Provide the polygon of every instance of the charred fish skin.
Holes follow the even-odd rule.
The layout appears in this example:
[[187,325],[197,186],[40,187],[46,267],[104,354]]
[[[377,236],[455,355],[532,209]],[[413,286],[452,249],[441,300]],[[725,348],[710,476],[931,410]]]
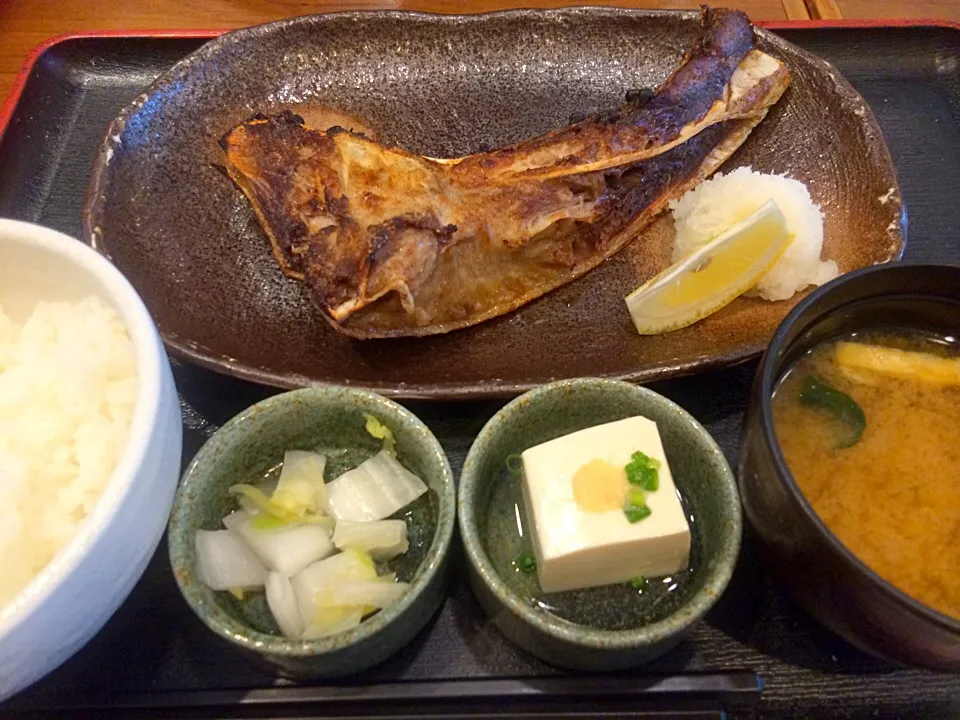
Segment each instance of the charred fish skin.
[[312,130],[292,113],[254,118],[228,132],[222,140],[228,172],[253,205],[284,274],[305,281],[314,300],[334,329],[356,338],[423,336],[467,327],[508,312],[580,276],[623,248],[673,199],[713,172],[742,142],[789,85],[789,74],[781,62],[753,49],[753,28],[742,12],[704,10],[699,35],[682,64],[644,105],[635,103],[500,150],[449,160],[421,157],[339,129]]
[[642,104],[626,103],[612,113],[597,113],[569,126],[496,150],[467,157],[457,164],[457,172],[466,175],[473,174],[472,182],[487,182],[496,177],[502,181],[511,177],[532,178],[599,170],[652,156],[680,139],[683,128],[702,119],[719,99],[741,61],[754,46],[753,27],[746,15],[736,10],[704,8],[701,14],[700,32],[678,68],[665,80],[651,98]]
[[[291,152],[262,152],[266,144],[279,148],[296,147],[307,149],[314,145],[324,149],[330,145],[330,139],[321,134],[305,135],[301,132],[304,125],[303,118],[287,111],[275,116],[256,115],[221,138],[220,145],[228,160],[225,164],[227,174],[249,199],[261,226],[269,237],[275,258],[287,276],[300,280],[304,279],[304,258],[307,248],[308,227],[297,213],[287,211],[292,200],[289,196],[293,189],[297,174],[290,172],[294,158]],[[237,142],[237,133],[240,129],[249,139],[245,142]],[[336,193],[336,186],[324,188],[324,195]]]

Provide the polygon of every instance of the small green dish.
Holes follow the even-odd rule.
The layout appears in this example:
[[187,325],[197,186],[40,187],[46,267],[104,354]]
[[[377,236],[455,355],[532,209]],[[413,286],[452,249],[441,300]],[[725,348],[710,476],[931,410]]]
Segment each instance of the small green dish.
[[[305,678],[334,677],[358,672],[378,664],[403,647],[425,626],[444,600],[448,576],[448,558],[455,521],[455,485],[449,463],[439,442],[423,423],[403,407],[372,392],[340,387],[317,387],[283,393],[264,400],[227,422],[199,451],[184,474],[175,499],[168,530],[170,557],[176,580],[189,606],[210,629],[252,658],[266,661],[290,676]],[[317,640],[290,640],[279,634],[261,592],[248,594],[242,601],[225,592],[214,592],[202,584],[196,575],[195,536],[198,529],[221,529],[221,519],[237,507],[226,491],[234,483],[255,481],[280,463],[287,449],[313,449],[328,453],[328,479],[380,451],[381,444],[365,431],[364,413],[373,414],[394,432],[399,462],[423,479],[431,490],[413,505],[407,516],[411,549],[390,568],[412,587],[399,601],[347,632]]]
[[[671,401],[647,389],[622,382],[589,378],[557,382],[535,389],[509,403],[486,424],[471,447],[460,478],[458,504],[459,525],[469,562],[470,583],[484,610],[508,639],[546,662],[565,668],[595,671],[624,669],[649,661],[676,645],[715,603],[729,583],[739,552],[742,528],[740,501],[733,473],[714,439],[692,416]],[[638,614],[638,626],[627,629],[600,629],[601,613],[610,612],[615,603],[591,602],[586,616],[592,624],[570,621],[545,609],[544,604],[518,592],[516,582],[505,583],[503,561],[494,562],[506,545],[515,542],[515,523],[502,522],[486,514],[496,487],[504,481],[505,459],[535,445],[592,426],[636,415],[656,421],[675,482],[695,518],[699,557],[691,571],[683,597],[670,598],[670,608],[648,623]],[[597,589],[583,592],[604,592],[609,589]]]

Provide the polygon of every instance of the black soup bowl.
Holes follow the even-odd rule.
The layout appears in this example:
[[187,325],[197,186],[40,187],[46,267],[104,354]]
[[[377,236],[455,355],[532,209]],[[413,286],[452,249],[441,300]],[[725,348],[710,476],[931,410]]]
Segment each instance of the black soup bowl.
[[960,622],[914,600],[880,577],[841,544],[803,496],[786,464],[774,430],[771,399],[779,379],[799,358],[817,344],[837,336],[870,329],[911,329],[960,338],[960,266],[905,264],[875,266],[845,275],[816,290],[799,303],[780,325],[762,359],[753,386],[742,438],[739,479],[745,517],[760,538],[762,550],[776,574],[798,603],[823,624],[864,651],[896,663],[960,672]]

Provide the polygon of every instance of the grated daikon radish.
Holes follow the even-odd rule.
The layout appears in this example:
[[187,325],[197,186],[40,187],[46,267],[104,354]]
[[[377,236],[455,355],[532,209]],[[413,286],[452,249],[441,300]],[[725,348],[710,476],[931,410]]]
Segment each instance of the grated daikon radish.
[[397,519],[366,522],[356,522],[341,520],[336,524],[333,536],[333,541],[336,547],[341,550],[350,547],[367,552],[376,560],[387,560],[404,553],[409,549],[407,525],[405,521]]
[[289,576],[278,572],[269,572],[266,577],[265,586],[268,606],[282,633],[286,636],[292,638],[298,638],[302,635],[304,627],[297,605],[296,598]]
[[201,581],[213,590],[230,590],[244,588],[261,587],[264,583],[266,569],[261,561],[240,536],[229,530],[220,530],[214,531],[198,530],[195,539],[195,545],[197,556],[197,574]]
[[224,526],[237,533],[269,569],[291,575],[295,574],[309,565],[328,556],[335,550],[328,530],[320,526],[312,524],[282,524],[277,527],[258,528],[254,523],[256,521],[243,511],[236,511],[223,519]]
[[384,519],[415,500],[428,490],[427,486],[415,475],[402,466],[396,458],[384,450],[352,470],[348,471],[326,485],[330,512],[339,521],[374,521]]

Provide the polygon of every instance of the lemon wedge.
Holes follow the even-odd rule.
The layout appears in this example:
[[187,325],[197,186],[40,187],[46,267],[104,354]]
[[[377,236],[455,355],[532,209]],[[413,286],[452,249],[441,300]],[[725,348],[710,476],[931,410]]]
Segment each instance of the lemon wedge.
[[643,335],[652,335],[686,327],[717,311],[754,286],[782,255],[794,237],[787,230],[784,216],[775,202],[770,200],[741,222],[653,278],[626,297],[626,304],[638,332]]

